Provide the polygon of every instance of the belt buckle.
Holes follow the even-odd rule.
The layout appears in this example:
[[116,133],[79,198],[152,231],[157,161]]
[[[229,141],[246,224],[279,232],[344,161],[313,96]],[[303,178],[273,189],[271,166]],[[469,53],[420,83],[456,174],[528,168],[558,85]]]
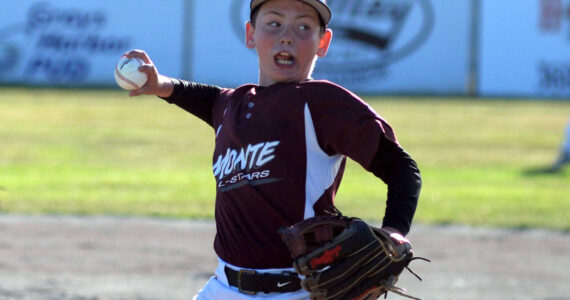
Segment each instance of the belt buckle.
[[253,291],[249,291],[242,289],[242,274],[253,275],[255,275],[257,272],[253,270],[240,269],[238,272],[237,283],[237,285],[239,292],[250,295],[254,295],[258,292]]

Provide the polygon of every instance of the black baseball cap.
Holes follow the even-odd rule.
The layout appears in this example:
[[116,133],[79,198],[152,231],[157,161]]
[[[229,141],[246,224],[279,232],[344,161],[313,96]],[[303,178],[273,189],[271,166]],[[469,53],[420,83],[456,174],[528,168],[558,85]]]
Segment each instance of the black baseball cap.
[[[312,6],[318,13],[324,22],[324,26],[328,24],[331,18],[331,12],[330,8],[326,5],[326,0],[298,0],[304,2]],[[252,11],[265,2],[270,1],[268,0],[252,0],[250,4],[250,10]]]

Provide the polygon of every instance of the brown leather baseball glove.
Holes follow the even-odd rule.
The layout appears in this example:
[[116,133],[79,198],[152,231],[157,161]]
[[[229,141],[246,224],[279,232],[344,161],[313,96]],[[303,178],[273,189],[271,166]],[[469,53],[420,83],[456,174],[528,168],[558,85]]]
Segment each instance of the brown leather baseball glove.
[[[310,292],[311,299],[358,299],[376,299],[380,296],[392,292],[413,299],[419,299],[406,294],[404,290],[395,286],[399,275],[408,265],[414,259],[411,244],[407,239],[398,234],[390,234],[380,229],[369,225],[360,219],[341,216],[317,216],[300,222],[290,227],[284,227],[279,232],[283,240],[286,244],[294,261],[294,267],[299,274],[305,276],[302,281],[303,288]],[[412,273],[421,280],[416,274]]]

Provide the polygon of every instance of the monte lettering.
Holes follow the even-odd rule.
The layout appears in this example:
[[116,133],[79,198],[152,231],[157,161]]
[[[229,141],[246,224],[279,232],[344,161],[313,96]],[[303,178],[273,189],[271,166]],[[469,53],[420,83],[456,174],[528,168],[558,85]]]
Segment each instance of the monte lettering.
[[264,142],[253,145],[249,145],[243,148],[235,149],[227,148],[225,155],[219,155],[216,161],[213,165],[213,172],[215,177],[221,179],[237,171],[246,171],[259,168],[266,164],[275,158],[274,152],[276,147],[281,142],[277,141],[272,141],[270,142]]

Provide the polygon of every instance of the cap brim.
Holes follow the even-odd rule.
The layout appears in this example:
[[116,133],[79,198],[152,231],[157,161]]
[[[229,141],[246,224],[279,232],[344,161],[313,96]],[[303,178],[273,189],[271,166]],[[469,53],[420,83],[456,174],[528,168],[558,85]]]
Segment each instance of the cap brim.
[[[331,18],[331,12],[329,8],[324,2],[317,0],[300,0],[312,6],[318,13],[323,20],[326,26],[326,24],[328,24]],[[252,0],[250,4],[250,9],[252,10],[264,2],[269,1],[267,0]]]

